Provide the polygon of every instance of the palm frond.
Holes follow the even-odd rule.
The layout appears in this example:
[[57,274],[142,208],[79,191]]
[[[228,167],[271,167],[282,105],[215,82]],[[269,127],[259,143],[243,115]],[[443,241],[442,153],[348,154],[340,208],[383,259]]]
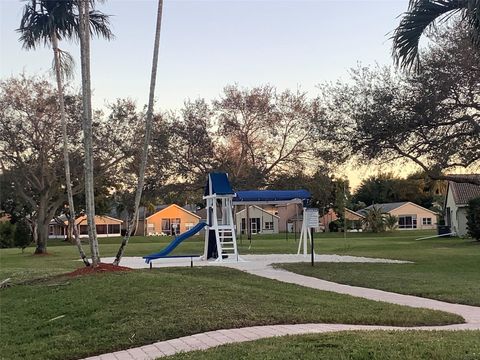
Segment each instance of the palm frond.
[[50,44],[52,36],[55,32],[59,40],[66,38],[70,38],[74,37],[77,31],[74,9],[74,0],[28,0],[24,8],[23,15],[21,19],[20,26],[17,30],[20,34],[20,40],[23,44],[23,47],[27,49],[35,49],[38,45],[42,44],[46,46]]
[[114,35],[110,29],[110,24],[109,19],[110,15],[107,15],[101,12],[95,10],[89,11],[90,28],[90,32],[92,36],[96,35],[96,36],[104,38],[108,40],[114,39]]
[[[71,79],[73,78],[75,63],[74,59],[71,55],[70,53],[57,49],[59,58],[59,64],[61,76],[65,79]],[[51,70],[54,75],[55,73],[55,58],[52,63],[52,68]]]
[[464,20],[469,26],[470,30],[470,34],[473,45],[480,48],[480,0],[473,0],[469,2],[467,9],[464,16]]
[[[396,65],[406,69],[411,69],[418,66],[418,50],[420,38],[427,28],[434,25],[435,21],[444,18],[457,12],[466,12],[471,0],[411,0],[409,4],[409,9],[404,15],[399,25],[392,36],[393,42],[393,57]],[[473,0],[474,3],[480,0]]]
[[[19,28],[17,30],[20,34],[20,39],[25,49],[34,49],[39,45],[47,46],[51,43],[52,35],[55,33],[59,41],[66,39],[70,39],[77,40],[79,35],[79,27],[78,0],[27,0],[24,9]],[[103,37],[109,40],[115,38],[110,28],[109,16],[97,10],[90,10],[90,33],[94,36]],[[95,0],[87,0],[94,4]]]

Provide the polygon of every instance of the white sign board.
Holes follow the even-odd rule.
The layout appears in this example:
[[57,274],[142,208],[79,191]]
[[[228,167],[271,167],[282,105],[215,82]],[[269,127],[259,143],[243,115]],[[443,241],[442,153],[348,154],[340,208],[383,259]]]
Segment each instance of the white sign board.
[[306,226],[309,228],[318,228],[319,226],[319,212],[318,208],[310,208],[303,210],[305,211],[304,218],[305,216]]

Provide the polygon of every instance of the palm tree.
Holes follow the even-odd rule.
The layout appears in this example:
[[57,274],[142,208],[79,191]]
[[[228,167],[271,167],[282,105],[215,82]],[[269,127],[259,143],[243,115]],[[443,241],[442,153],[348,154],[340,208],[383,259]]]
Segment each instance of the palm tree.
[[397,229],[398,227],[398,217],[394,215],[390,214],[386,214],[384,218],[384,222],[385,226],[388,231],[393,231]]
[[[75,12],[75,2],[71,0],[29,0],[25,6],[19,29],[17,31],[21,34],[20,39],[25,49],[34,49],[42,43],[46,46],[51,46],[54,54],[54,60],[53,65],[56,78],[59,105],[61,118],[64,160],[68,205],[68,218],[69,224],[73,229],[76,244],[82,259],[86,266],[90,265],[80,242],[78,230],[75,224],[75,211],[70,171],[67,131],[67,123],[63,90],[63,77],[71,74],[73,59],[68,53],[59,49],[59,42],[63,39],[70,39],[77,38],[79,34],[79,16]],[[100,12],[92,12],[90,19],[89,28],[94,33],[110,39],[111,33],[108,27],[108,17]]]
[[127,230],[120,246],[113,264],[118,266],[123,255],[131,234],[135,228],[138,220],[138,214],[143,188],[148,156],[148,149],[151,136],[153,121],[153,110],[155,90],[157,70],[158,66],[158,58],[162,18],[163,0],[159,0],[158,3],[156,29],[151,74],[149,96],[149,100],[145,123],[145,132],[142,155],[135,197],[133,217],[129,221],[127,225]]
[[86,210],[88,233],[92,260],[92,264],[95,268],[100,262],[100,256],[95,221],[94,183],[92,125],[91,85],[90,70],[90,32],[87,25],[90,20],[90,0],[77,0],[79,16],[79,30],[81,57],[82,92],[83,114],[83,120],[82,124],[84,137],[85,166],[85,192]]
[[367,212],[364,217],[363,221],[367,230],[376,233],[385,231],[385,212],[379,207],[373,205]]
[[480,0],[410,0],[408,10],[403,16],[399,25],[393,33],[393,55],[395,63],[402,68],[409,69],[418,67],[418,53],[420,39],[427,29],[433,27],[436,20],[445,21],[455,14],[459,14],[462,22],[466,24],[466,27],[470,33],[474,45],[480,47]]

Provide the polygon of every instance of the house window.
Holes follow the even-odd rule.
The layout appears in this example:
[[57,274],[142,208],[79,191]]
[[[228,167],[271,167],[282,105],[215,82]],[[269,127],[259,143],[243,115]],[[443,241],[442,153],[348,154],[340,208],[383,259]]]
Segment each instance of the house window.
[[273,230],[274,228],[274,223],[272,222],[265,222],[265,230]]
[[96,225],[96,228],[97,234],[107,234],[107,225],[103,225],[103,224],[101,225]]
[[88,226],[86,225],[80,225],[80,235],[87,235],[88,233]]
[[425,225],[432,225],[432,218],[423,218],[422,220],[422,224]]
[[194,226],[194,224],[192,223],[185,223],[185,226],[187,231],[192,229]]
[[162,219],[161,224],[162,222],[162,232],[168,234],[170,234],[171,229],[170,224],[170,219]]
[[108,227],[108,233],[111,234],[119,234],[120,232],[120,224],[109,224]]
[[400,215],[399,218],[398,222],[399,226],[399,229],[416,229],[417,227],[417,219],[416,215]]

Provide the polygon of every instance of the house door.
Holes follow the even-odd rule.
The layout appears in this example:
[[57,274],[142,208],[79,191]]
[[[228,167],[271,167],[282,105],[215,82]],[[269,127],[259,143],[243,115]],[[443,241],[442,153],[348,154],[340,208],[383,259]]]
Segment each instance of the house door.
[[260,218],[251,218],[250,221],[250,225],[251,233],[253,234],[257,234],[261,229],[260,222]]

